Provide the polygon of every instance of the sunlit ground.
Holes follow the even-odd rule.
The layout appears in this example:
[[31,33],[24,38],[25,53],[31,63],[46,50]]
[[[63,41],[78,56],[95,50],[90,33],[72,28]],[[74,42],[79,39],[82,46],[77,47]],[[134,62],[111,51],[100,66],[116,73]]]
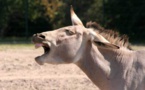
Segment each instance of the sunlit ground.
[[[0,44],[0,86],[0,90],[98,90],[97,88],[88,78],[76,65],[72,64],[66,65],[68,64],[60,65],[56,65],[46,64],[42,66],[38,65],[35,61],[34,58],[37,56],[42,54],[43,53],[43,49],[42,48],[38,49],[35,49],[34,45],[32,43],[24,44],[10,44],[6,43],[8,44]],[[135,50],[145,50],[145,46],[143,45],[134,45],[131,47]]]
[[145,45],[132,45],[132,48],[135,50],[145,50]]
[[[29,48],[34,48],[34,45],[31,43],[24,44],[20,43],[22,44],[0,44],[0,50],[11,49],[17,49],[24,48],[22,49]],[[139,44],[134,44],[131,46],[133,49],[134,50],[145,50],[145,45],[139,45],[141,44],[137,45]]]

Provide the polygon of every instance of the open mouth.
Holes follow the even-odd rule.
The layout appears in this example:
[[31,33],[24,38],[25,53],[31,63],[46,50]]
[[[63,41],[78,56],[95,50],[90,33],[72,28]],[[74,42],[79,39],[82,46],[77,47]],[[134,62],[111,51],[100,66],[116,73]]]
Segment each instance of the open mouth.
[[35,48],[38,48],[43,47],[44,50],[44,54],[48,54],[50,52],[50,48],[49,44],[41,43],[36,43],[35,46]]
[[50,47],[48,46],[43,46],[44,52],[45,53],[49,53],[50,51]]

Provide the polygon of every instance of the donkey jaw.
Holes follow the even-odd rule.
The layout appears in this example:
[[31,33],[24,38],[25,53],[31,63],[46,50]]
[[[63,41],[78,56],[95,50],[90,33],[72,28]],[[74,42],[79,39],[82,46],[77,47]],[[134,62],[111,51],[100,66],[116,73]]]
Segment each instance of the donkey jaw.
[[39,65],[43,65],[42,61],[41,63],[41,58],[45,55],[50,53],[51,49],[51,43],[49,42],[45,42],[47,41],[40,43],[35,43],[35,47],[36,49],[42,47],[44,51],[45,52],[41,55],[36,57],[35,60]]

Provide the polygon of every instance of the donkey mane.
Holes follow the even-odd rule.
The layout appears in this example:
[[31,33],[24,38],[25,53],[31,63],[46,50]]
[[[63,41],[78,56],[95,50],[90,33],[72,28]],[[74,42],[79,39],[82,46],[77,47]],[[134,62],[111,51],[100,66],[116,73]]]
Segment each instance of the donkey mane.
[[122,46],[127,48],[131,50],[132,50],[128,39],[129,39],[127,35],[123,34],[125,35],[120,35],[119,32],[113,30],[107,29],[104,28],[97,23],[95,22],[90,22],[92,21],[88,22],[87,21],[86,27],[89,28],[94,28],[92,29],[96,30],[96,32],[100,34],[105,38],[111,43],[116,45],[122,47]]

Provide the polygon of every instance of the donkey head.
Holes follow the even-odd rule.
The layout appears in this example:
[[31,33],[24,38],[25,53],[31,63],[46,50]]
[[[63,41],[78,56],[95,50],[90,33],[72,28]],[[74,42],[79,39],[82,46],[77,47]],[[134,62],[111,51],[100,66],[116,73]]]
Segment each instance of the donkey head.
[[38,33],[33,35],[32,40],[34,43],[36,48],[41,47],[45,48],[44,49],[44,54],[35,58],[36,62],[41,65],[45,63],[57,64],[66,63],[73,63],[77,62],[81,58],[86,46],[89,41],[91,41],[91,42],[95,40],[96,41],[109,43],[105,38],[95,32],[91,29],[86,28],[84,27],[82,22],[81,21],[74,12],[72,8],[71,9],[71,14],[72,24],[74,25],[70,26],[64,27],[56,30],[43,32],[42,33]]

